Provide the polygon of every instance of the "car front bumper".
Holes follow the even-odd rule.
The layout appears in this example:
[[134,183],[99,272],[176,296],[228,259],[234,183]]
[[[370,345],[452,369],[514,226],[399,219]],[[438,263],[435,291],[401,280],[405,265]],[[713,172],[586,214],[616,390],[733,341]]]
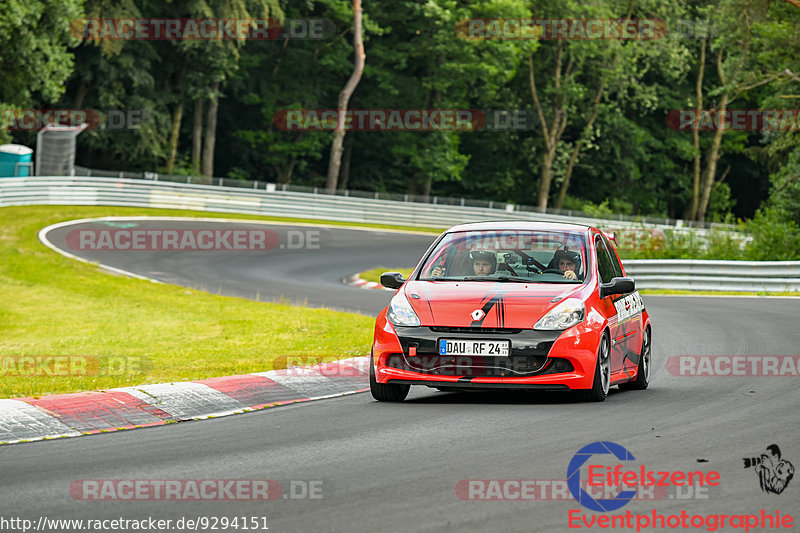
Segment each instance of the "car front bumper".
[[[529,329],[414,327],[393,326],[382,314],[376,323],[373,353],[377,381],[381,383],[414,384],[436,387],[534,389],[558,390],[591,388],[594,376],[599,335],[583,323],[563,331],[541,331]],[[511,347],[509,357],[441,356],[438,352],[438,341],[445,338],[471,340],[510,340]]]

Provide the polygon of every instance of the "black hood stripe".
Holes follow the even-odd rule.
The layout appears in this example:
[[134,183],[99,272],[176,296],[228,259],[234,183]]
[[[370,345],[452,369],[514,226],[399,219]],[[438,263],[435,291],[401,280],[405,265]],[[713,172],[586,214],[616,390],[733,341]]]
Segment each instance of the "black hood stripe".
[[479,320],[473,320],[470,327],[481,327],[484,321],[493,307],[497,306],[498,327],[504,327],[504,294],[509,291],[512,287],[502,287],[504,288],[497,289],[489,293],[482,302],[483,304],[482,310],[484,314]]

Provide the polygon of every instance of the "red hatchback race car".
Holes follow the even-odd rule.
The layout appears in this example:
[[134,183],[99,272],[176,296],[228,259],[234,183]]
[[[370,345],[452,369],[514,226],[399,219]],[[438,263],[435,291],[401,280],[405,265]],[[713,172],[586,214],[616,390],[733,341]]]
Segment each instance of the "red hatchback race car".
[[407,281],[398,273],[386,273],[381,276],[382,285],[399,290],[376,320],[370,370],[371,396],[380,401],[403,401],[414,384],[445,390],[484,388],[559,390],[575,390],[587,401],[603,401],[614,384],[623,389],[646,389],[650,381],[651,353],[651,324],[633,279],[627,278],[615,248],[606,235],[592,226],[514,221],[466,224],[448,229],[432,244]]

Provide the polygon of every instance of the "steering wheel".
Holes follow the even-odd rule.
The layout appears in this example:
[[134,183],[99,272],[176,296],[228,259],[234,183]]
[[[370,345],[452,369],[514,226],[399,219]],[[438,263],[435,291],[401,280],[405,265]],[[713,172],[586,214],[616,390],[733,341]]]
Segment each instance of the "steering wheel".
[[501,269],[505,270],[510,271],[513,276],[517,276],[516,272],[514,270],[511,266],[506,263],[498,263],[498,270],[502,270]]
[[561,270],[553,268],[547,268],[542,271],[542,273],[547,273],[563,275],[563,273]]

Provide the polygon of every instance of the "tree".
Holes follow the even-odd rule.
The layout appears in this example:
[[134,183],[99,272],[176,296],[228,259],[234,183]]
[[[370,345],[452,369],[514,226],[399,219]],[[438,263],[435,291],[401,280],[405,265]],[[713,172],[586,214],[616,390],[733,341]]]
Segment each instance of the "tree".
[[[786,4],[773,5],[765,0],[721,0],[717,9],[713,11],[716,23],[713,27],[715,34],[710,44],[716,75],[716,87],[709,90],[709,95],[716,100],[715,113],[722,117],[733,102],[743,97],[750,91],[765,85],[788,80],[792,77],[785,69],[786,62],[795,55],[795,51],[779,47],[773,37],[777,32],[787,32],[799,18],[796,13],[787,12]],[[693,181],[692,204],[689,210],[695,220],[704,223],[714,184],[721,182],[717,178],[717,165],[722,153],[722,140],[729,128],[724,123],[715,130],[706,154],[705,166],[699,180],[699,187],[695,187]],[[698,89],[702,84],[705,65],[705,45],[701,43],[701,54],[698,78]],[[698,107],[703,101],[702,92],[698,90]],[[694,145],[699,149],[699,142]]]
[[[558,39],[554,41],[543,40],[535,56],[532,52],[527,55],[528,77],[531,100],[540,125],[543,150],[541,157],[537,202],[539,209],[547,209],[553,173],[553,167],[562,138],[569,123],[575,120],[578,109],[588,93],[597,92],[597,106],[605,86],[606,74],[594,72],[594,77],[583,70],[593,64],[601,64],[610,57],[609,48],[604,43]],[[556,7],[552,4],[539,6],[544,18],[578,18],[589,15],[593,18],[609,18],[612,14],[607,3],[594,4],[588,14],[578,2],[562,3]],[[598,91],[591,91],[592,78],[599,80]],[[592,126],[587,122],[589,131]],[[537,69],[539,74],[537,83]]]
[[[76,60],[74,69],[67,85],[68,89],[60,103],[64,107],[93,109],[102,114],[109,112],[133,112],[139,119],[137,124],[124,124],[122,129],[101,128],[85,131],[78,140],[78,158],[90,157],[100,168],[143,168],[154,171],[167,154],[171,92],[169,82],[176,65],[169,61],[163,63],[160,48],[170,43],[139,40],[85,39],[74,48]],[[113,19],[142,17],[142,11],[147,12],[158,7],[158,3],[139,1],[110,2],[106,0],[88,0],[84,7],[86,19]],[[82,24],[76,23],[74,30],[83,31]]]
[[[67,48],[78,41],[70,32],[70,21],[81,17],[83,0],[5,0],[0,19],[0,103],[0,109],[10,109],[28,108],[39,101],[56,102],[65,89],[64,83],[72,72],[74,55]],[[0,141],[6,138],[4,130],[5,124],[3,120],[0,124]]]
[[[184,53],[194,53],[195,62],[192,79],[196,80],[198,89],[195,95],[195,108],[192,141],[193,147],[192,162],[194,167],[202,159],[202,174],[210,179],[214,173],[217,116],[219,108],[219,100],[224,82],[237,70],[240,57],[240,49],[245,45],[246,37],[229,40],[215,40],[181,41],[181,47]],[[283,19],[283,13],[276,0],[184,0],[184,9],[190,17],[203,18],[250,19],[255,15],[264,20],[269,20],[270,16],[279,19]],[[202,114],[202,105],[205,98],[209,101],[203,138],[203,152],[201,157],[199,151]],[[178,121],[183,115],[177,115]]]
[[348,107],[348,103],[353,92],[358,84],[364,69],[366,57],[363,43],[362,28],[362,15],[361,0],[353,0],[353,32],[354,64],[352,74],[339,95],[337,104],[338,116],[338,123],[333,135],[326,186],[326,190],[330,193],[335,192],[338,182],[345,132],[345,117]]
[[[285,36],[280,39],[251,42],[243,49],[240,66],[227,81],[229,97],[222,101],[223,117],[221,127],[229,127],[235,134],[221,138],[220,156],[222,164],[234,169],[238,176],[287,184],[298,178],[303,185],[325,186],[328,158],[332,133],[325,131],[284,131],[279,120],[288,110],[329,108],[342,88],[342,81],[352,69],[352,46],[348,41],[353,15],[349,5],[337,0],[326,0],[312,4],[297,3],[286,9],[286,18],[297,20],[326,20],[325,39],[293,39]],[[365,16],[363,22],[365,35],[380,30]]]
[[[537,205],[541,210],[548,206],[553,182],[561,185],[554,206],[560,209],[564,204],[574,171],[583,150],[590,142],[597,142],[597,121],[602,113],[619,113],[628,101],[648,114],[656,108],[655,87],[641,81],[652,70],[660,73],[659,83],[673,83],[682,74],[681,57],[684,47],[678,40],[661,38],[661,28],[652,27],[654,38],[644,40],[600,39],[563,39],[543,41],[537,53],[528,55],[528,83],[532,103],[542,129],[542,154],[540,158]],[[553,11],[553,18],[638,19],[663,19],[681,16],[682,7],[678,2],[666,4],[649,0],[608,0],[594,3],[589,11],[580,3],[562,3],[542,7]]]

